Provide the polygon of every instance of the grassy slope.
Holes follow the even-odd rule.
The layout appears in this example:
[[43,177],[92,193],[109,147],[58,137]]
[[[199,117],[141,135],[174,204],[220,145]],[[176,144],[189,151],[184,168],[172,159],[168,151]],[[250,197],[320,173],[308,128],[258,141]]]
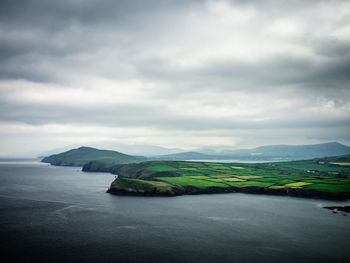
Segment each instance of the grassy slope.
[[54,165],[81,166],[91,161],[99,161],[105,163],[119,164],[126,163],[134,162],[143,160],[145,160],[141,158],[128,155],[115,151],[105,150],[101,150],[93,148],[87,147],[81,147],[77,149],[68,150],[69,151],[47,157],[42,160],[42,162],[50,163]]
[[[137,178],[147,180],[155,180],[173,185],[188,187],[195,187],[199,189],[204,189],[212,187],[219,188],[228,188],[243,189],[252,187],[266,189],[290,189],[299,191],[316,190],[320,192],[338,194],[350,194],[350,167],[342,164],[348,162],[349,156],[327,159],[290,162],[255,164],[241,164],[189,162],[159,161],[147,162],[116,166],[114,173],[118,174],[122,177]],[[341,165],[336,165],[331,163],[341,160]]]

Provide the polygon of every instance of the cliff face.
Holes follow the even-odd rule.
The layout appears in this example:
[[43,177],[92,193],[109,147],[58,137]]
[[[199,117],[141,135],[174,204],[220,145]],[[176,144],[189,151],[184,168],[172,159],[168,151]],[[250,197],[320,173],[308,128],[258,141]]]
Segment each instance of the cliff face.
[[82,170],[82,171],[87,172],[108,172],[112,173],[113,168],[115,165],[102,162],[95,161],[91,161],[83,165]]
[[178,185],[174,185],[162,182],[156,181],[149,181],[134,179],[120,178],[116,178],[112,183],[110,187],[107,192],[112,194],[123,195],[142,195],[173,196],[180,195],[185,193],[184,188]]
[[182,186],[156,181],[148,181],[135,179],[121,178],[117,178],[112,183],[110,187],[107,191],[108,193],[118,195],[128,195],[151,196],[175,196],[187,194],[191,195],[200,194],[227,193],[242,193],[259,194],[278,195],[300,197],[325,199],[334,200],[345,200],[350,199],[350,194],[348,193],[341,194],[337,193],[329,193],[308,189],[273,189],[258,187],[247,187],[243,188],[231,187],[224,188],[220,187],[215,187],[199,188],[192,186]]
[[[159,161],[151,161],[138,163],[122,164],[108,164],[98,161],[95,161],[84,164],[82,170],[86,172],[109,172],[113,174],[117,174],[120,177],[127,178],[142,179],[149,180],[156,177],[177,177],[181,175],[180,173],[172,171],[156,171],[148,169],[150,166],[155,165],[159,163]],[[161,163],[167,163],[166,161]]]

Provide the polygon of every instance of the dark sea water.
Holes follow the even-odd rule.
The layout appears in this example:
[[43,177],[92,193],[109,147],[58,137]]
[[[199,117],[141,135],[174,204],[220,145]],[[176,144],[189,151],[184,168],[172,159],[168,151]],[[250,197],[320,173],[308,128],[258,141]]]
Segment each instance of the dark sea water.
[[79,168],[49,166],[45,164],[24,162],[20,163],[0,163],[0,235],[1,262],[202,262],[350,262],[349,246],[350,242],[350,215],[345,216],[323,209],[322,205],[343,205],[347,202],[339,202],[288,197],[241,194],[236,193],[172,197],[147,197],[115,196],[104,193],[115,176],[110,174],[100,173],[82,173]]

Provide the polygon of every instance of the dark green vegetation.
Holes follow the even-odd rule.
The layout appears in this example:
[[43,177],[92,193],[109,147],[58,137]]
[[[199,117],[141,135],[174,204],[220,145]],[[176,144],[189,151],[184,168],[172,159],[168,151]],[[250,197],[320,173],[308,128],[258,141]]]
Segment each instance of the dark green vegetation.
[[81,166],[91,161],[99,161],[103,163],[110,164],[124,164],[134,162],[138,162],[146,160],[142,157],[137,157],[124,154],[116,151],[102,150],[97,149],[89,147],[81,147],[77,149],[70,150],[59,154],[52,155],[43,159],[42,162],[49,163],[53,165],[66,166]]
[[264,146],[252,149],[224,150],[207,150],[200,153],[198,152],[188,152],[155,157],[155,159],[162,160],[233,160],[237,159],[244,160],[270,160],[274,159],[279,160],[299,160],[330,156],[336,156],[350,154],[350,147],[341,144],[336,142],[330,142],[332,143],[327,143],[311,145],[284,145]]
[[114,181],[111,186],[109,190],[110,193],[136,194],[149,195],[164,195],[171,196],[180,194],[184,191],[183,187],[159,181],[149,181],[137,179],[132,179],[120,178]]
[[[149,161],[145,158],[132,156],[114,151],[100,150],[88,147],[82,147],[59,154],[52,155],[41,160],[54,165],[73,166],[83,166],[83,171],[109,172],[120,176],[114,181],[109,190],[110,193],[156,195],[172,195],[238,191],[243,192],[278,194],[339,199],[350,198],[350,155],[338,156],[299,161],[248,164],[244,163],[222,163],[200,162],[168,161]],[[341,151],[348,147],[335,143],[309,146],[309,155],[313,151],[332,148],[336,148]],[[206,158],[211,159],[206,155],[190,152],[171,156],[182,156],[186,159]],[[300,146],[296,146],[294,153],[299,151]],[[270,150],[275,147],[266,147]]]
[[[120,176],[112,184],[109,192],[117,194],[133,193],[138,194],[170,195],[227,192],[242,192],[274,194],[339,199],[345,199],[350,198],[350,166],[346,165],[350,162],[350,155],[345,156],[302,161],[252,164],[242,163],[221,163],[199,162],[165,161],[153,161],[120,165],[110,165],[94,162],[84,165],[83,171],[108,171]],[[141,182],[147,183],[144,188]],[[159,182],[163,183],[160,189]],[[136,188],[132,185],[139,184]]]

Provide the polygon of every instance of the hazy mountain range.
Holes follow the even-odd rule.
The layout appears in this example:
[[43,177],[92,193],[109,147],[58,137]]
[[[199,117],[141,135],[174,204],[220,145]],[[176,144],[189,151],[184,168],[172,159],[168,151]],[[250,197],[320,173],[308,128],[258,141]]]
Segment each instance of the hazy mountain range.
[[260,161],[297,160],[335,156],[350,154],[350,147],[336,142],[310,145],[298,145],[296,146],[286,145],[264,146],[251,149],[216,151],[214,153],[186,152],[164,155],[153,156],[149,157],[128,155],[117,151],[107,150],[101,150],[90,147],[81,147],[46,157],[41,161],[57,165],[69,165],[80,166],[90,161],[98,161],[106,163],[129,163],[153,160],[223,160]]
[[[89,147],[94,147],[94,148],[114,150],[120,152],[130,155],[145,156],[149,156],[164,155],[177,153],[186,151],[184,149],[176,148],[168,148],[159,146],[134,144],[127,144],[111,142],[106,142],[104,143],[93,143],[89,144]],[[53,149],[49,151],[42,152],[36,155],[42,157],[60,153],[71,149],[80,147],[82,145],[76,144],[70,145],[65,147]]]

